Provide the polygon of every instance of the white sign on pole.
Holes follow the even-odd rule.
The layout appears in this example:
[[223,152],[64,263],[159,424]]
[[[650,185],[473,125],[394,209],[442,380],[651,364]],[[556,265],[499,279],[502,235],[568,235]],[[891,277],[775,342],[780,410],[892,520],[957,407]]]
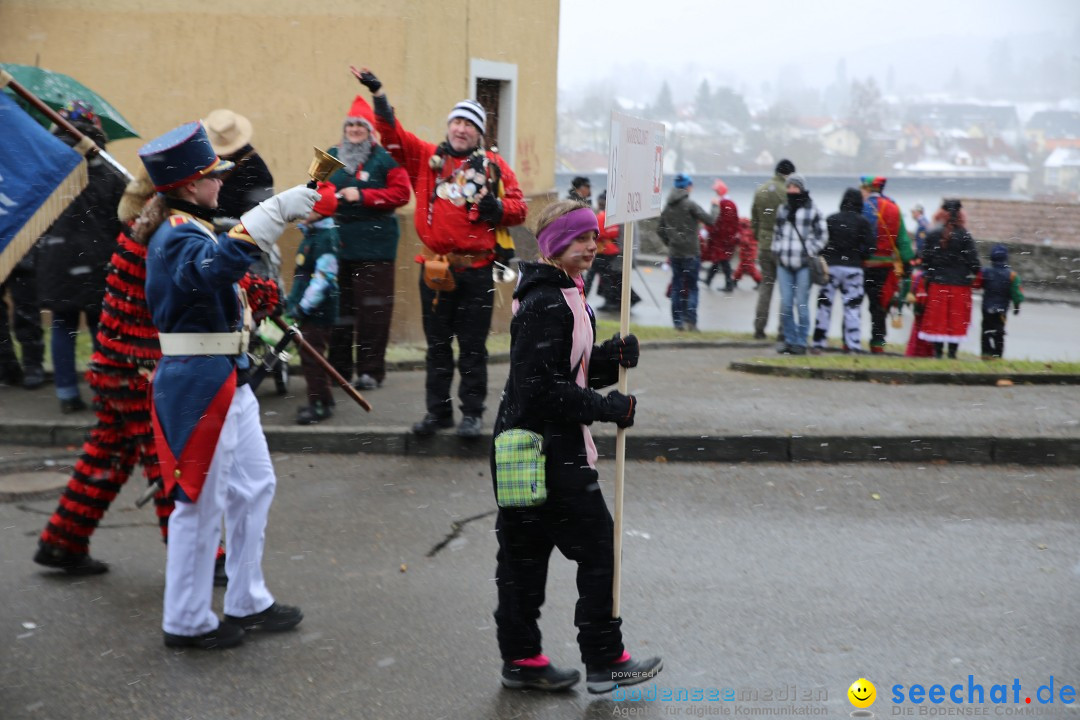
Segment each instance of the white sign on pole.
[[610,146],[606,224],[615,225],[658,216],[661,211],[665,128],[663,124],[612,111],[611,116],[611,142]]

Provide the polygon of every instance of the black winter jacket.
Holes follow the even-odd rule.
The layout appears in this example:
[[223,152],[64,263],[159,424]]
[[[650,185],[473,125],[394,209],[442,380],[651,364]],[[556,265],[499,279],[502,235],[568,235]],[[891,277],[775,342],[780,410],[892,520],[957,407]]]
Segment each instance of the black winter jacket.
[[830,266],[862,267],[864,259],[870,257],[876,247],[876,239],[869,222],[862,214],[863,200],[861,191],[850,189],[845,192],[840,205],[840,212],[829,216],[826,221],[829,240],[821,254]]
[[[522,263],[520,280],[513,297],[521,303],[511,323],[510,373],[501,400],[494,427],[494,435],[508,428],[528,429],[543,435],[546,458],[546,476],[549,495],[569,495],[595,487],[597,472],[588,465],[582,425],[598,421],[613,421],[616,415],[606,397],[593,390],[614,384],[618,377],[617,355],[610,340],[598,346],[593,344],[588,370],[588,389],[575,384],[578,358],[570,359],[573,342],[574,316],[562,289],[576,289],[572,280],[561,269],[542,263]],[[492,475],[495,480],[494,450],[492,446]],[[595,336],[595,322],[590,309],[589,314]]]
[[218,198],[217,214],[226,218],[238,220],[243,214],[274,194],[272,174],[264,161],[249,143],[224,159],[237,163],[235,168],[225,177]]
[[947,244],[943,244],[943,228],[938,227],[929,233],[924,245],[923,260],[928,283],[957,286],[971,286],[981,266],[973,239],[968,231],[961,228],[953,231],[950,239]]
[[35,257],[39,300],[43,308],[58,311],[100,310],[105,291],[109,263],[116,246],[116,238],[123,226],[116,213],[127,182],[122,174],[99,158],[93,158],[88,161],[88,184],[37,242]]

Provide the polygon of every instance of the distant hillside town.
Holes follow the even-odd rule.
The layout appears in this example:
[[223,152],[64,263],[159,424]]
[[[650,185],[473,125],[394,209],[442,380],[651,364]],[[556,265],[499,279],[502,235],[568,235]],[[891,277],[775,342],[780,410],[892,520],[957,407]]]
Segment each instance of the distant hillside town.
[[703,80],[692,102],[676,103],[666,82],[653,103],[638,104],[617,98],[590,97],[559,111],[558,172],[590,173],[606,172],[610,109],[614,108],[664,123],[668,129],[665,171],[711,174],[769,174],[779,157],[797,158],[801,172],[831,175],[887,174],[892,177],[1009,177],[1012,192],[1032,199],[1065,202],[1080,200],[1080,99],[1038,106],[936,99],[902,101],[881,95],[873,79],[852,81],[843,110],[833,115],[803,116],[782,101],[753,111],[739,94],[726,87],[712,88]]

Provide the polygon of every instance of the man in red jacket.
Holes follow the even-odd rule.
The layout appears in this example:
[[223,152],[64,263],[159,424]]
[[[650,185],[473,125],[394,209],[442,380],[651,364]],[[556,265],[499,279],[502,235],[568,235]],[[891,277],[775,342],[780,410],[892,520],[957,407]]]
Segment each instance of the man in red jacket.
[[407,172],[416,198],[415,228],[425,247],[420,262],[445,258],[453,281],[453,289],[432,289],[420,278],[420,292],[424,331],[428,346],[426,358],[426,416],[411,429],[418,436],[432,435],[437,429],[453,427],[453,411],[450,390],[454,372],[452,341],[456,336],[460,354],[457,366],[460,376],[458,395],[463,418],[456,432],[460,437],[479,437],[487,389],[487,360],[486,339],[489,333],[493,306],[492,264],[499,249],[496,242],[497,228],[519,225],[526,219],[526,205],[514,173],[500,156],[483,148],[486,112],[476,100],[462,100],[448,113],[446,138],[436,146],[406,131],[397,120],[379,81],[367,68],[352,69],[359,81],[372,92],[378,132],[386,149]]

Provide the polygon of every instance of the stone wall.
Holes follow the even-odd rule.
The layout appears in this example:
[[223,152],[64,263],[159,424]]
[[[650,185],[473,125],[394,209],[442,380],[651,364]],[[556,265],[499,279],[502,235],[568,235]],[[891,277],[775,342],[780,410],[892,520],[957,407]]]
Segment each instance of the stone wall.
[[1017,242],[1033,245],[1048,245],[1080,249],[1080,204],[1035,202],[970,198],[962,198],[961,201],[968,219],[968,226],[974,237],[991,242]]
[[[1010,266],[1021,276],[1025,290],[1028,294],[1037,295],[1042,292],[1075,294],[1080,299],[1080,246],[1066,248],[1015,242],[1003,242],[1009,249]],[[990,250],[999,241],[976,239],[979,255],[982,265],[990,265]]]
[[963,198],[962,203],[968,219],[968,227],[976,240],[980,257],[984,265],[989,264],[990,252],[994,244],[1001,243],[1009,247],[1010,265],[1021,275],[1026,290],[1031,294],[1042,291],[1080,293],[1080,205],[1065,203],[1050,203],[970,198]]

